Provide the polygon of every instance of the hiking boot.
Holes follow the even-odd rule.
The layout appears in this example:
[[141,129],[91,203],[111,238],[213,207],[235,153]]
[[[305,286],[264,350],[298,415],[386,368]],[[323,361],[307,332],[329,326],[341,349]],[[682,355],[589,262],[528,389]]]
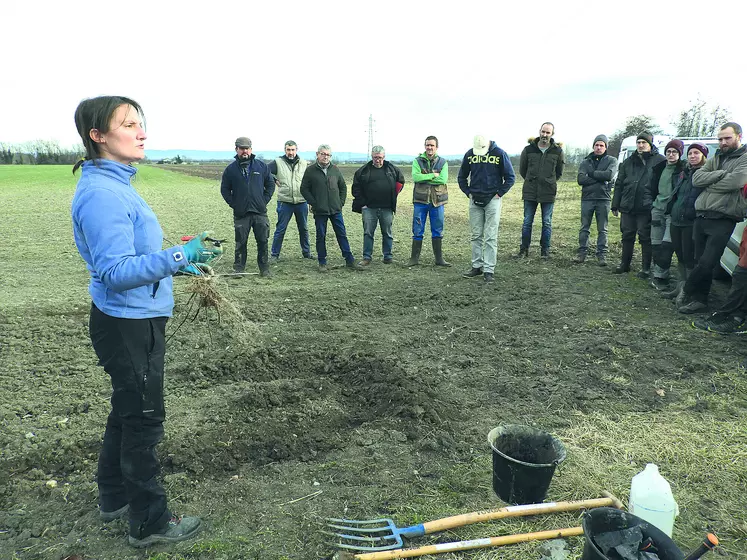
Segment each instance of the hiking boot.
[[125,504],[124,506],[116,510],[112,511],[99,510],[99,516],[102,522],[107,523],[113,521],[122,517],[129,512],[129,504]]
[[494,273],[486,272],[484,274],[484,282],[487,284],[492,284],[494,281]]
[[661,297],[667,299],[675,299],[680,293],[684,285],[684,280],[676,284],[675,288],[669,291],[665,291],[661,293]]
[[607,260],[605,255],[601,255],[597,257],[598,265],[598,266],[603,267],[609,266],[608,265]]
[[325,273],[329,272],[329,270],[327,264],[321,264],[321,262],[318,266],[318,271],[321,273]]
[[579,254],[573,258],[571,262],[578,264],[582,264],[584,263],[586,259],[586,255],[584,254]]
[[393,262],[393,258],[389,257],[390,258],[387,258],[386,257],[382,259],[382,263],[385,264],[392,264]]
[[692,314],[700,312],[708,308],[706,304],[697,300],[693,300],[688,303],[678,308],[678,312],[685,314]]
[[541,248],[541,258],[545,260],[548,260],[550,257],[550,253],[549,248]]
[[369,266],[371,263],[371,259],[364,258],[359,262],[360,266]]
[[675,299],[675,304],[678,308],[690,303],[690,296],[685,292],[684,285]]
[[616,274],[621,274],[630,272],[630,266],[622,263],[621,263],[614,269],[613,273]]
[[747,325],[744,318],[731,315],[723,316],[725,315],[717,313],[705,318],[697,319],[691,323],[693,327],[713,333],[724,334],[742,334],[747,332]]
[[661,291],[668,291],[670,287],[669,280],[660,278],[652,278],[649,284],[654,289]]
[[273,275],[269,268],[265,268],[260,271],[260,277],[267,278],[271,278]]
[[139,539],[130,535],[129,538],[129,544],[136,548],[143,548],[160,543],[174,543],[183,541],[195,537],[200,530],[201,521],[199,517],[173,517],[161,532],[155,533]]
[[637,277],[641,279],[648,279],[650,276],[650,269],[642,269],[637,273]]
[[272,264],[277,264],[279,261],[279,255],[271,255],[269,259],[269,263]]
[[528,251],[528,247],[520,247],[519,252],[516,254],[512,256],[515,258],[527,258],[529,255]]
[[301,256],[305,259],[314,259],[317,257],[312,253],[307,253],[309,254],[304,254]]
[[465,278],[473,278],[479,276],[483,274],[483,270],[481,267],[479,268],[472,267],[472,268],[461,275]]
[[[364,268],[361,264],[355,260],[350,260],[352,261],[346,261],[346,268],[353,270],[363,270]],[[369,263],[370,265],[370,261],[368,261]]]

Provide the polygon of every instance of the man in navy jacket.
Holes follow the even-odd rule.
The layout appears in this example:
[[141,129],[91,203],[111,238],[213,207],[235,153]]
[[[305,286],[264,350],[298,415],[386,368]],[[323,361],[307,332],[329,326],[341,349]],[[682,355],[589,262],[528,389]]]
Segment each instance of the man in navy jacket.
[[253,230],[257,246],[257,261],[261,276],[266,277],[271,276],[268,259],[269,222],[267,214],[267,206],[273,195],[275,188],[274,180],[267,165],[252,154],[251,140],[246,137],[240,137],[235,140],[236,160],[228,165],[223,174],[221,182],[221,194],[226,202],[233,209],[235,233],[235,250],[234,271],[238,273],[244,272],[247,258],[247,244],[249,232]]
[[483,136],[479,135],[474,137],[473,147],[465,154],[458,176],[458,183],[461,190],[470,198],[469,211],[471,234],[471,269],[462,275],[469,279],[483,274],[485,283],[493,283],[497,252],[497,241],[500,218],[502,198],[515,183],[515,175],[509,156],[493,142]]

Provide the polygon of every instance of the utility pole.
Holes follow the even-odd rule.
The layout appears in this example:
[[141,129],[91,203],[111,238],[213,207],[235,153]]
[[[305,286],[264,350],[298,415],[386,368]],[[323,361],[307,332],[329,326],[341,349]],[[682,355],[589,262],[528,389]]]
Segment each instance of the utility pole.
[[368,125],[368,140],[367,159],[371,159],[371,152],[374,145],[374,136],[373,138],[374,130],[374,125],[375,121],[372,118],[372,114],[369,114]]

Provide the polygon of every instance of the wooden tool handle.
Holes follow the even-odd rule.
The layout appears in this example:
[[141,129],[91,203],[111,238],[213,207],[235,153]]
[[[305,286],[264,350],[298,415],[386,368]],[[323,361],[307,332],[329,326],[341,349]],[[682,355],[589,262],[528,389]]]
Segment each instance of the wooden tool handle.
[[609,493],[609,497],[577,501],[555,502],[522,505],[505,507],[497,510],[474,512],[453,516],[425,523],[423,525],[426,534],[437,532],[480,522],[508,518],[535,515],[558,512],[573,511],[608,506],[621,508],[621,503]]
[[486,538],[424,546],[413,549],[404,549],[358,554],[353,557],[357,560],[387,560],[416,557],[426,555],[500,546],[536,540],[543,540],[583,535],[583,527],[574,527],[561,529],[513,535]]

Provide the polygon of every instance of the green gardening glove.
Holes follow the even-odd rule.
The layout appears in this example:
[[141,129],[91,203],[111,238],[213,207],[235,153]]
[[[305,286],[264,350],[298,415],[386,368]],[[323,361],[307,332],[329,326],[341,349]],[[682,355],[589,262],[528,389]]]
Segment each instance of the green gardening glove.
[[192,263],[206,263],[223,254],[223,248],[212,243],[205,240],[211,236],[212,232],[205,231],[196,236],[184,245],[184,253],[188,261]]

